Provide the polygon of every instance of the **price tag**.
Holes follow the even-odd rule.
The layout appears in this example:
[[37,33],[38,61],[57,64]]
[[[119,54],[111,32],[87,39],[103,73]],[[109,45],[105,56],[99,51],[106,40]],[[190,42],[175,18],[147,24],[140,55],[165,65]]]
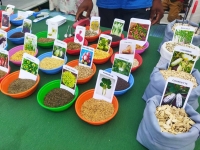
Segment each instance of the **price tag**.
[[8,73],[8,72],[9,68],[8,70],[9,64],[9,54],[7,50],[4,50],[0,48],[0,70],[4,71],[4,72]]
[[54,22],[49,22],[48,25],[48,33],[47,37],[50,38],[57,39],[58,31],[58,24]]
[[98,34],[99,33],[100,23],[100,17],[94,16],[91,17],[90,26],[90,30],[96,32]]
[[119,50],[119,54],[135,54],[136,44],[134,40],[128,39],[126,40],[122,40],[120,41]]
[[33,34],[29,33],[25,33],[24,45],[23,50],[27,50],[36,52],[37,46],[37,36]]
[[94,56],[94,48],[93,48],[86,46],[82,46],[80,53],[79,60],[79,65],[87,67],[90,67],[91,69],[92,65]]
[[81,26],[76,26],[75,34],[74,41],[75,43],[79,43],[79,44],[83,45],[85,36],[85,27]]
[[24,19],[23,22],[22,28],[22,32],[24,33],[28,32],[26,33],[31,33],[32,24],[32,20],[28,19]]
[[113,35],[120,36],[121,38],[121,34],[122,34],[125,22],[124,20],[119,19],[115,18],[112,26],[111,33]]
[[55,58],[61,59],[65,59],[66,55],[67,42],[66,44],[65,42],[55,39],[53,49],[53,53],[52,57]]
[[2,11],[2,17],[1,24],[1,28],[8,28],[10,25],[10,16],[8,12]]
[[28,17],[28,13],[27,12],[19,11],[18,12],[18,18],[21,17],[19,18],[24,19]]
[[109,52],[110,46],[112,41],[112,37],[108,35],[104,34],[101,34],[99,37],[98,44],[97,45],[97,49],[100,50],[107,52]]
[[13,5],[7,5],[5,11],[6,12],[10,15],[13,14],[15,6]]
[[3,30],[0,29],[0,48],[4,49],[6,47],[7,43],[7,32]]

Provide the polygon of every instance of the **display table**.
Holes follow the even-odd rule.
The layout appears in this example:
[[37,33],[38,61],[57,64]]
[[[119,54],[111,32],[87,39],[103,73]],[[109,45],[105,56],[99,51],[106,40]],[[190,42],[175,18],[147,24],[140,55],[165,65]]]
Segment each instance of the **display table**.
[[[23,99],[14,99],[0,93],[0,150],[76,150],[145,150],[146,148],[141,145],[136,139],[137,130],[142,117],[145,106],[145,102],[142,98],[142,96],[146,87],[149,82],[150,75],[154,67],[157,63],[161,55],[156,51],[162,39],[153,37],[149,37],[150,47],[142,54],[143,62],[142,66],[131,74],[134,76],[135,82],[131,90],[130,90],[124,95],[117,97],[119,102],[119,109],[117,115],[109,122],[100,126],[92,126],[81,120],[76,114],[74,104],[68,109],[62,112],[51,112],[41,107],[37,102],[37,92],[42,86],[50,81],[57,79],[60,79],[61,73],[54,75],[49,75],[39,72],[41,79],[37,89],[33,95]],[[82,85],[78,85],[81,93],[89,89],[94,88],[99,68],[100,69],[104,69],[112,67],[110,61],[102,65],[97,65],[97,71],[94,77],[87,83]],[[37,23],[33,23],[32,33],[38,33],[36,32],[47,30],[47,26],[44,20]],[[63,40],[68,25],[73,22],[66,21],[68,22],[59,27],[60,40]],[[11,72],[19,70],[19,67],[10,63],[11,68]],[[53,49],[43,49],[39,47],[39,55]],[[69,61],[79,58],[77,56],[73,56],[67,55]],[[12,44],[9,40],[8,45],[8,50],[16,45]],[[200,140],[196,144],[196,150],[200,150]],[[200,60],[195,64],[195,68],[200,68]],[[115,48],[114,51],[117,52],[119,48]],[[200,108],[196,111],[200,112]],[[103,31],[107,29],[102,28]]]

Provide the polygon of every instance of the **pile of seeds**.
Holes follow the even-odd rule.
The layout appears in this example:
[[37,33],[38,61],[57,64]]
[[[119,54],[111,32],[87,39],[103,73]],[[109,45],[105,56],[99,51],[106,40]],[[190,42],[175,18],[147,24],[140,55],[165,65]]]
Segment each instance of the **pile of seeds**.
[[93,73],[93,69],[92,69],[88,67],[81,66],[77,65],[78,66],[73,67],[78,70],[78,79],[84,79],[92,75]]
[[36,81],[29,79],[21,79],[19,78],[15,80],[9,85],[8,89],[8,93],[13,94],[14,94],[26,91],[27,90],[34,86],[34,85]]
[[132,68],[137,67],[139,65],[139,61],[136,59],[134,59]]
[[115,91],[118,91],[126,89],[130,86],[129,82],[126,81],[119,77],[118,78],[116,86]]
[[107,52],[101,50],[95,49],[94,58],[95,59],[103,59],[110,56],[111,55]]
[[169,77],[176,77],[187,80],[191,81],[193,84],[193,88],[197,87],[197,82],[195,78],[195,76],[194,78],[191,74],[181,71],[178,72],[174,70],[160,70],[160,72],[166,81]]
[[141,46],[137,44],[136,45],[136,50],[141,50],[145,47],[143,46]]
[[108,35],[112,37],[112,42],[120,41],[122,38],[119,36],[111,34]]
[[26,35],[22,32],[17,32],[13,33],[10,37],[11,38],[20,38],[25,36]]
[[42,59],[40,63],[40,68],[43,69],[52,69],[62,66],[64,64],[64,60],[51,57],[47,57],[43,59]]
[[169,52],[173,52],[175,47],[178,46],[184,46],[189,48],[196,49],[195,47],[189,44],[184,44],[173,42],[169,41],[171,42],[166,42],[166,48]]
[[168,105],[163,105],[158,107],[157,106],[155,114],[158,120],[162,132],[166,132],[174,134],[184,133],[189,131],[193,124],[194,126],[195,122],[188,117],[184,109],[182,108],[176,108],[174,105],[173,107]]
[[14,54],[11,56],[10,60],[15,61],[21,61],[23,57],[23,54],[26,53],[30,54],[30,55],[34,56],[35,52],[35,51],[24,50],[20,50],[18,51]]
[[84,118],[88,120],[93,122],[97,122],[105,120],[110,117],[111,117],[114,112],[114,107],[112,103],[107,102],[103,100],[99,100],[92,98],[84,102],[82,106],[81,107],[81,113]]
[[39,38],[38,41],[38,43],[45,43],[52,42],[56,39],[50,38]]
[[56,88],[52,90],[48,93],[47,94],[44,99],[44,105],[51,107],[59,107],[67,104],[72,101],[72,100],[74,97],[74,95],[68,91],[64,89],[58,88]]
[[68,44],[67,42],[67,49],[72,50],[76,50],[81,48],[81,44],[73,42],[69,42]]
[[88,37],[96,36],[97,34],[95,31],[87,30],[86,29],[85,36]]
[[200,28],[199,30],[198,27],[195,27],[185,23],[184,24],[180,23],[175,23],[172,27],[172,31],[174,32],[176,27],[179,26],[184,26],[193,27],[195,29],[195,33],[197,29],[198,29],[197,33],[198,34],[200,34]]
[[0,78],[6,75],[7,73],[1,70],[0,71]]

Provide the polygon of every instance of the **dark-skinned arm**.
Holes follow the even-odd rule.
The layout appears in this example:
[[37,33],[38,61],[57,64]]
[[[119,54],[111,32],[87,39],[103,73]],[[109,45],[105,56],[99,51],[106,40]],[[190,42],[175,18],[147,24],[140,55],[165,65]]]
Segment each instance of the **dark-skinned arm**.
[[161,18],[162,19],[164,15],[164,10],[163,9],[161,0],[153,0],[153,4],[152,5],[150,17],[151,23],[153,25],[160,22]]

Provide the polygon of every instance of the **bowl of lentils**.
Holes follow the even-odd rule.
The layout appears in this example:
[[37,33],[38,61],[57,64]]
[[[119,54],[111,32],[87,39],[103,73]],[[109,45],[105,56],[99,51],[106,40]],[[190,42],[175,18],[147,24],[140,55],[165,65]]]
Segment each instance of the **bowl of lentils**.
[[98,40],[99,37],[101,33],[101,31],[99,28],[99,33],[98,34],[95,32],[90,30],[90,26],[86,26],[86,28],[85,39],[89,42],[93,42],[97,40]]
[[16,25],[14,26],[19,26],[23,24],[23,20],[27,18],[24,18],[20,16],[18,18],[18,14],[13,14],[10,16],[10,20],[11,24]]
[[22,32],[22,28],[16,28],[14,29],[13,29],[9,31],[8,30],[7,36],[10,41],[15,44],[23,44],[24,42],[24,38],[25,34]]

